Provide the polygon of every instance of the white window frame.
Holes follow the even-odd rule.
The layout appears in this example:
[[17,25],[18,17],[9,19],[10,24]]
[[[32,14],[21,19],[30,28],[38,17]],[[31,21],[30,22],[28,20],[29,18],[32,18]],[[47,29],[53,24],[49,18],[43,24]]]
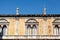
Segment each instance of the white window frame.
[[3,30],[3,35],[7,35],[7,27],[4,27]]
[[3,28],[3,36],[8,35],[8,28],[6,24],[6,27]]
[[37,35],[37,26],[35,24],[36,28],[34,26],[33,31],[33,35]]

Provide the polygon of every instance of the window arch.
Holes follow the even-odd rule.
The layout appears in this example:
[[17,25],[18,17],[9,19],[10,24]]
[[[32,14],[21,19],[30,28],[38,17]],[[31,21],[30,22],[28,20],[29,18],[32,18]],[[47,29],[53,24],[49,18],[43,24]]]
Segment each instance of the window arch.
[[37,28],[36,25],[33,25],[33,28]]
[[55,19],[53,22],[53,33],[56,35],[60,35],[60,25],[59,27],[60,23],[60,19]]
[[31,25],[27,25],[27,29],[32,27],[31,26]]
[[[25,23],[26,29],[26,33],[29,35],[37,35],[37,31],[38,23],[36,19],[32,18],[28,19]],[[28,30],[28,28],[29,28],[29,29]]]
[[7,26],[5,25],[3,25],[3,35],[7,35]]
[[55,28],[59,28],[58,25],[55,25]]
[[9,23],[6,19],[1,18],[3,19],[0,19],[0,26],[2,29],[2,36],[7,35],[8,30],[7,32]]

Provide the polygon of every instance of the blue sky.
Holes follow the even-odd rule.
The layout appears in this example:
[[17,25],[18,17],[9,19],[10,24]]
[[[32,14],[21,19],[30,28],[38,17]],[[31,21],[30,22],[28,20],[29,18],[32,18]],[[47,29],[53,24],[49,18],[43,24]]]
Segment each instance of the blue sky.
[[46,7],[47,9],[47,14],[60,14],[60,0],[0,0],[0,14],[16,14],[16,10],[17,6],[20,10],[19,9],[20,14],[41,14],[43,12],[43,8]]

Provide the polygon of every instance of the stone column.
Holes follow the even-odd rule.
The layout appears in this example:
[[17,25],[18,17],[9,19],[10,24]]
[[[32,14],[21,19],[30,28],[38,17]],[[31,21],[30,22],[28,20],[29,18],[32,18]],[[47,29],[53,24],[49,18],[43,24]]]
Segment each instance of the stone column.
[[16,25],[15,29],[17,29],[15,31],[17,36],[18,34],[18,17],[16,17]]
[[47,20],[47,19],[48,18],[44,17],[44,35],[46,35],[47,25],[46,26]]

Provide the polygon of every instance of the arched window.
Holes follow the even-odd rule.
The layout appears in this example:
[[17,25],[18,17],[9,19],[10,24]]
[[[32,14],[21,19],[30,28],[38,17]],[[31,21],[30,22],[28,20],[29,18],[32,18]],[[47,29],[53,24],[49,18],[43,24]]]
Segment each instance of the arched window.
[[31,25],[29,25],[28,24],[27,29],[31,28]]
[[60,25],[59,27],[60,23],[60,19],[55,19],[53,22],[53,33],[56,35],[60,35]]
[[27,35],[31,35],[31,30],[32,32],[31,27],[31,25],[27,25],[27,31],[26,29]]
[[58,25],[55,25],[54,30],[54,34],[57,35],[59,34],[59,29]]
[[35,25],[33,25],[33,29],[32,32],[33,30],[33,35],[37,35],[37,26]]
[[9,23],[6,19],[2,18],[0,18],[0,37],[5,36],[3,35],[7,35],[7,27],[9,24]]
[[0,20],[0,24],[2,28],[2,36],[7,35],[7,28],[8,30],[7,26],[9,25],[9,23],[6,19],[2,18]]
[[55,25],[55,28],[58,28],[58,25]]
[[7,26],[5,25],[3,25],[3,35],[7,35]]
[[38,23],[36,19],[32,18],[30,19],[29,19],[25,22],[26,28],[26,33],[29,35],[37,35],[37,31]]
[[33,28],[37,28],[36,25],[33,25]]

